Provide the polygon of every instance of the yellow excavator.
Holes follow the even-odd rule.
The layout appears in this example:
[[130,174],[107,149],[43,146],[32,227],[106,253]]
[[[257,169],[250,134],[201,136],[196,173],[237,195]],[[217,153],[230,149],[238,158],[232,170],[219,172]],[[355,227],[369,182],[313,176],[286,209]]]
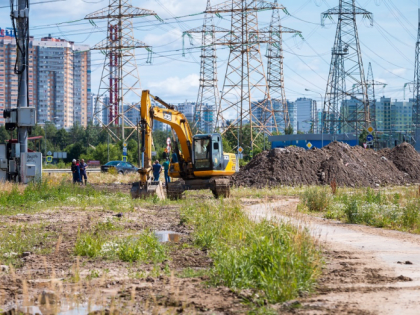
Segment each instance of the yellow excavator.
[[[223,152],[222,138],[220,134],[198,134],[193,136],[190,126],[184,115],[176,110],[174,106],[168,104],[159,98],[151,95],[149,90],[142,91],[140,112],[141,118],[141,167],[138,171],[140,175],[140,181],[133,184],[131,191],[132,198],[144,198],[155,194],[161,199],[167,197],[171,199],[181,199],[185,190],[199,190],[210,189],[215,197],[230,197],[230,178],[236,171],[236,156],[232,154]],[[172,155],[168,152],[170,156],[169,177],[176,179],[166,184],[164,191],[161,182],[153,180],[152,169],[152,129],[154,120],[167,124],[171,127],[176,134],[178,140],[175,144]],[[151,105],[151,98],[165,107],[163,108]]]

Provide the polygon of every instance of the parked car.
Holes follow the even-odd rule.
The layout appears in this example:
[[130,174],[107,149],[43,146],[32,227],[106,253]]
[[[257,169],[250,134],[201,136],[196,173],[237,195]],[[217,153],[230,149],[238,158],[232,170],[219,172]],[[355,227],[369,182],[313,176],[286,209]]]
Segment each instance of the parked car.
[[132,164],[128,162],[118,161],[111,161],[105,164],[106,165],[101,166],[101,172],[108,172],[110,168],[115,168],[118,173],[120,174],[135,173],[139,169]]

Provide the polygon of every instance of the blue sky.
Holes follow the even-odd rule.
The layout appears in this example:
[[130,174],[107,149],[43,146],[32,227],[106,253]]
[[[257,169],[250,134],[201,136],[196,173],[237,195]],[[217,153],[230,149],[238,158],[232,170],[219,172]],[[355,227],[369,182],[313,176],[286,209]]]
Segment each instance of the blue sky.
[[[153,93],[172,103],[180,102],[185,100],[196,101],[198,86],[199,64],[199,50],[194,48],[183,58],[182,53],[182,31],[202,25],[202,15],[189,16],[175,20],[170,18],[203,12],[207,0],[149,0],[131,2],[135,6],[153,10],[163,19],[169,18],[165,23],[161,23],[152,17],[135,22],[135,37],[152,46],[155,53],[152,64],[146,64],[147,53],[143,48],[136,51],[143,90],[150,89]],[[357,0],[358,5],[373,13],[374,19],[374,27],[358,17],[358,27],[365,72],[367,73],[368,63],[372,62],[375,80],[387,83],[386,89],[378,88],[376,92],[378,98],[383,95],[397,99],[403,99],[403,85],[413,80],[414,72],[414,52],[417,35],[418,13],[418,2],[414,0]],[[335,32],[335,22],[323,28],[319,25],[321,12],[338,5],[338,0],[286,0],[281,2],[293,16],[283,15],[283,25],[301,31],[305,41],[285,35],[284,40],[285,59],[284,64],[286,95],[288,99],[294,100],[298,97],[305,96],[320,100],[320,95],[310,92],[304,92],[307,88],[324,95]],[[38,4],[31,7],[31,34],[37,38],[50,34],[73,41],[93,46],[105,37],[105,22],[97,22],[98,28],[94,28],[88,21],[84,21],[55,25],[59,23],[83,19],[85,15],[108,5],[108,0],[66,0],[59,2]],[[103,63],[103,55],[99,52],[92,52],[92,83],[93,93],[97,90]],[[221,90],[228,57],[228,49],[218,49],[218,66],[219,84]],[[0,28],[10,27],[9,9],[0,8]],[[259,17],[260,26],[267,26],[271,15],[264,11]],[[215,22],[222,27],[229,28],[228,16],[224,15],[224,19],[215,18]],[[0,7],[8,5],[10,0],[0,0]],[[412,94],[407,87],[406,99]],[[194,46],[201,45],[198,37]],[[191,47],[188,41],[187,39],[184,46]],[[46,0],[35,0],[31,3],[41,2]],[[262,46],[261,52],[265,53],[266,48]],[[213,1],[213,5],[222,1]]]

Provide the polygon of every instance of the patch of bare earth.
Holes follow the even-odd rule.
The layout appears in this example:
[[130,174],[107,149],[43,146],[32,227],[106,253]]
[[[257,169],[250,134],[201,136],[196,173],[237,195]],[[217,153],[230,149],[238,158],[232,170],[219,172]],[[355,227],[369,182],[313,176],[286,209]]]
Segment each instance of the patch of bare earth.
[[[211,267],[212,261],[205,252],[193,246],[189,235],[192,231],[180,223],[178,207],[169,207],[136,208],[119,219],[115,217],[115,213],[98,209],[94,211],[83,211],[72,208],[63,208],[36,213],[31,215],[3,216],[2,220],[10,225],[19,224],[44,224],[45,230],[55,231],[60,237],[52,253],[47,255],[31,255],[21,258],[22,266],[16,269],[0,270],[0,309],[8,314],[25,304],[39,308],[43,314],[56,314],[65,307],[74,307],[78,305],[90,305],[94,311],[96,307],[109,310],[118,310],[117,314],[171,314],[178,313],[231,314],[246,313],[248,308],[240,297],[229,289],[224,287],[208,286],[208,276],[182,277],[185,268],[198,272]],[[104,260],[75,256],[73,251],[79,231],[88,231],[99,222],[104,222],[112,219],[123,229],[111,232],[122,236],[126,235],[128,230],[130,234],[139,233],[145,229],[158,230],[170,230],[181,234],[180,242],[176,243],[168,243],[169,251],[169,259],[156,265]],[[80,314],[89,313],[86,307]]]

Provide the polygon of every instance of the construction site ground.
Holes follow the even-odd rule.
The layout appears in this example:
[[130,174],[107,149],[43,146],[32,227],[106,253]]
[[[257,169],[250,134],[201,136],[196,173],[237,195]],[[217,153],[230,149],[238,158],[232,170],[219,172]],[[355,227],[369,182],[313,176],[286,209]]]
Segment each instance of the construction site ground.
[[[248,300],[245,292],[232,290],[226,287],[209,285],[207,272],[199,272],[212,268],[212,262],[206,251],[194,247],[189,236],[191,232],[180,220],[178,207],[173,205],[155,206],[150,203],[125,212],[121,218],[115,217],[116,210],[111,211],[103,208],[56,207],[26,214],[24,204],[21,213],[2,216],[2,228],[21,225],[32,226],[42,226],[43,231],[48,231],[57,236],[49,253],[45,254],[26,253],[17,268],[3,266],[0,270],[0,308],[4,314],[12,314],[16,310],[27,310],[30,315],[39,311],[43,314],[124,314],[123,309],[128,308],[135,314],[173,314],[177,313],[196,314],[242,314],[272,311],[281,314],[420,314],[420,236],[411,234],[356,225],[350,225],[296,212],[299,198],[291,192],[287,197],[234,188],[232,196],[240,200],[244,210],[254,219],[269,218],[306,226],[321,247],[325,261],[323,272],[313,292],[308,295],[304,294],[295,300],[275,305],[256,305]],[[79,232],[97,223],[113,219],[126,230],[167,230],[182,234],[178,242],[169,243],[169,259],[156,266],[78,257],[72,252]],[[103,180],[106,176],[92,182],[95,189],[129,194],[130,185],[112,180]],[[195,192],[188,194],[188,198],[201,199],[213,198],[209,193]],[[85,280],[76,282],[75,277]],[[22,309],[22,305],[31,307]]]

